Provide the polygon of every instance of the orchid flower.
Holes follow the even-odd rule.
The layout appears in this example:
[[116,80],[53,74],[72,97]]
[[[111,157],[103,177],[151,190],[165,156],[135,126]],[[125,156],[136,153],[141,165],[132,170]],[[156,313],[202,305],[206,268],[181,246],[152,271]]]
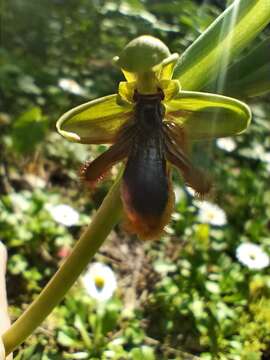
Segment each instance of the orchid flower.
[[242,102],[232,98],[209,93],[185,91],[178,80],[173,79],[174,68],[179,59],[178,53],[171,54],[166,45],[156,38],[149,36],[140,36],[129,43],[114,61],[121,69],[127,81],[120,82],[118,93],[100,98],[86,103],[72,109],[63,115],[57,122],[58,132],[69,140],[85,144],[112,144],[108,149],[93,161],[85,164],[81,171],[83,179],[90,185],[94,184],[114,165],[119,162],[125,162],[125,168],[122,179],[121,194],[126,220],[126,226],[130,232],[135,233],[142,239],[156,239],[162,232],[164,227],[169,221],[174,205],[174,197],[171,179],[171,170],[172,166],[179,170],[185,183],[201,195],[207,194],[211,188],[211,182],[202,170],[193,165],[189,155],[189,149],[192,142],[199,140],[207,140],[240,134],[247,128],[251,118],[249,107]]

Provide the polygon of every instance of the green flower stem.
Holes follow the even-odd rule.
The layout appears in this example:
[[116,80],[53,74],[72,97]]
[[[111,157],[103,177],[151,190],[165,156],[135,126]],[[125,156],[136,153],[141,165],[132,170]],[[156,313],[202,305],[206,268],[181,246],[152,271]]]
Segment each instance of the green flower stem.
[[96,253],[108,235],[115,224],[120,220],[122,213],[122,203],[120,197],[120,176],[104,200],[97,212],[92,222],[83,234],[75,246],[73,251],[33,303],[29,307],[4,334],[2,338],[6,352],[6,356],[16,349],[42,322],[50,313],[56,305],[60,302],[71,287],[88,264],[90,260]]
[[147,72],[138,73],[137,76],[137,89],[140,94],[151,94],[156,93],[157,89],[157,86],[155,74],[153,71],[149,71]]

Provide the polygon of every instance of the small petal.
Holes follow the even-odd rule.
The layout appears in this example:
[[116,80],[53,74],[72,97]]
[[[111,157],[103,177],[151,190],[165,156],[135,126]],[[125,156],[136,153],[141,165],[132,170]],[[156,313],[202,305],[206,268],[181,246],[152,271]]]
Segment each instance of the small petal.
[[164,101],[165,103],[170,100],[174,98],[177,94],[179,94],[181,88],[178,80],[162,80],[159,82],[160,90],[161,88],[164,95]]
[[63,259],[70,255],[71,251],[71,248],[67,246],[63,246],[58,250],[57,255],[59,258]]
[[[120,70],[123,72],[125,79],[126,77],[127,82],[135,82],[136,80],[136,74],[131,72],[129,72],[123,69]],[[117,63],[118,57],[115,57],[113,60]]]
[[[121,102],[122,103],[123,101],[129,103],[129,104],[133,104],[134,102],[134,94],[136,87],[136,82],[120,82],[119,84],[118,91]],[[119,101],[118,102],[119,104]]]

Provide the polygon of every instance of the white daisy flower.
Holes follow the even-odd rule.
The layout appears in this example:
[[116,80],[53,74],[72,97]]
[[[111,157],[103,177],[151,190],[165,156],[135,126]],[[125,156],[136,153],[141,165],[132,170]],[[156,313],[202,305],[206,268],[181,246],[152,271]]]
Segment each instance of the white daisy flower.
[[79,221],[79,213],[71,207],[69,205],[61,204],[59,205],[53,206],[51,205],[47,206],[47,209],[54,220],[59,223],[67,227],[77,225]]
[[112,296],[116,289],[117,285],[116,278],[114,273],[109,266],[108,266],[98,262],[91,264],[87,271],[82,277],[82,282],[87,292],[90,296],[96,300],[101,302],[109,300]]
[[221,138],[217,140],[216,143],[219,148],[228,152],[231,152],[235,150],[237,146],[236,142],[231,138]]
[[270,265],[270,259],[268,255],[264,252],[260,246],[252,243],[242,243],[237,247],[236,252],[236,256],[239,261],[240,262],[244,265],[251,269],[258,270],[262,269]]
[[203,223],[207,223],[216,226],[222,226],[226,224],[227,223],[227,219],[226,214],[223,209],[222,209],[218,206],[207,201],[202,201],[204,202],[197,202],[198,210],[199,208],[198,218],[199,222]]
[[58,81],[59,88],[60,87],[65,91],[72,93],[76,95],[85,95],[85,91],[75,80],[66,78],[63,78]]

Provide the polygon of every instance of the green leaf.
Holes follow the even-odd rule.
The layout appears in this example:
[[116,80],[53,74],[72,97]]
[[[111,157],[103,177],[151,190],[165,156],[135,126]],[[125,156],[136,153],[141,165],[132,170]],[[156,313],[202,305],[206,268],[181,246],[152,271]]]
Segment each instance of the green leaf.
[[257,46],[244,56],[231,67],[227,73],[224,94],[229,94],[230,96],[234,96],[242,98],[247,97],[251,97],[261,95],[270,91],[270,37],[268,37]]
[[70,335],[63,331],[59,331],[58,335],[57,336],[57,340],[59,344],[65,347],[76,347],[76,346],[78,343],[75,338],[71,337]]
[[129,119],[132,106],[126,105],[118,105],[117,100],[117,95],[110,95],[86,103],[72,109],[61,116],[56,125],[58,132],[63,136],[72,141],[83,143],[100,144],[111,143],[120,127]]
[[120,310],[122,305],[116,302],[111,302],[107,304],[106,310],[102,318],[102,331],[103,335],[106,335],[108,332],[112,331],[116,328],[119,317]]
[[92,343],[91,339],[88,333],[87,329],[82,320],[80,316],[78,314],[74,316],[76,317],[75,318],[74,325],[79,331],[81,335],[83,341],[86,347],[86,348],[91,349]]
[[238,134],[245,130],[248,126],[251,118],[251,114],[248,106],[241,102],[235,99],[219,95],[205,93],[184,91],[174,98],[166,104],[168,112],[167,120],[184,129],[188,139],[193,140],[213,139],[213,138],[229,136]]
[[154,350],[151,347],[147,346],[143,346],[139,348],[133,348],[131,352],[132,358],[134,360],[155,360]]
[[226,70],[222,67],[227,67],[233,58],[243,50],[249,42],[255,38],[267,25],[270,21],[270,0],[237,0],[232,3],[210,26],[183,54],[175,68],[174,77],[180,80],[182,88],[186,90],[198,90],[217,77],[220,72]]
[[47,126],[46,122],[42,116],[41,109],[38,107],[34,107],[29,110],[25,112],[19,117],[16,119],[12,129],[12,137],[14,148],[19,152],[25,153],[30,152],[34,150],[37,144],[43,141],[46,133]]
[[18,354],[14,360],[23,360],[32,359],[32,358],[34,355],[34,353],[37,347],[37,344],[33,345],[31,345],[27,347],[27,348],[23,350]]

